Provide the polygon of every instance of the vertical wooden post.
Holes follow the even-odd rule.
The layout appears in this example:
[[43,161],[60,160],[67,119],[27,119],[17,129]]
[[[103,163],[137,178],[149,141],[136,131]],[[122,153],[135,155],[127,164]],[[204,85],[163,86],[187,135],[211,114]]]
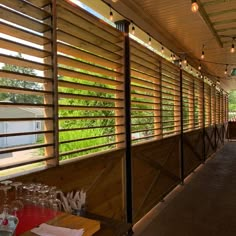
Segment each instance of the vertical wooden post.
[[126,20],[122,20],[117,22],[116,21],[116,26],[120,31],[124,33],[124,64],[125,92],[124,96],[125,100],[125,138],[126,136],[125,143],[125,181],[126,201],[126,220],[129,224],[133,222],[132,201],[132,169],[131,146],[131,87],[130,64],[130,47],[129,30],[129,26],[130,22]]
[[57,70],[57,35],[56,31],[57,25],[57,21],[56,0],[52,0],[50,6],[46,6],[51,13],[51,18],[44,21],[51,25],[51,31],[45,32],[45,36],[51,39],[50,44],[45,45],[45,49],[50,49],[52,53],[50,57],[45,57],[45,62],[52,65],[51,71],[45,71],[45,76],[52,78],[52,83],[48,83],[44,85],[46,90],[51,91],[53,95],[45,95],[44,100],[44,104],[54,104],[49,108],[45,108],[45,117],[52,117],[52,120],[45,120],[45,130],[53,130],[53,133],[45,134],[45,143],[53,143],[53,146],[45,147],[45,156],[54,156],[54,158],[46,162],[48,166],[53,166],[58,165],[59,161],[59,147],[58,142],[59,144],[58,136],[59,138],[58,121],[58,93]]

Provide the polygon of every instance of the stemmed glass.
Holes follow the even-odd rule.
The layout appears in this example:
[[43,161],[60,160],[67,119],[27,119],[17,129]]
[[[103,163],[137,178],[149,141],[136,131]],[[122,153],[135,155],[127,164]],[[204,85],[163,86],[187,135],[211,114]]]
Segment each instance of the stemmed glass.
[[48,202],[49,200],[49,207],[56,211],[61,211],[62,207],[62,203],[61,202],[57,197],[57,195],[58,195],[60,191],[58,190],[56,190],[58,189],[54,186],[50,188],[49,197]]
[[15,214],[16,216],[16,212],[24,207],[23,201],[19,198],[19,187],[23,185],[22,184],[21,182],[14,182],[10,185],[13,186],[15,189],[15,199],[12,201],[10,207],[11,205],[11,209]]

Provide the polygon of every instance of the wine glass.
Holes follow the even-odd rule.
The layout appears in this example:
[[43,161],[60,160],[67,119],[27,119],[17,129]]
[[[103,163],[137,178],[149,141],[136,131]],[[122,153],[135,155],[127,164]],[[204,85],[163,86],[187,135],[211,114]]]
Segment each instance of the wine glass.
[[14,213],[15,216],[16,214],[16,212],[20,210],[24,207],[23,201],[19,198],[19,187],[23,185],[22,184],[21,182],[13,182],[12,184],[11,182],[11,187],[12,185],[15,189],[15,198],[11,203],[10,205],[11,209]]
[[58,189],[54,186],[50,188],[49,197],[48,202],[49,200],[49,207],[53,209],[55,211],[61,211],[62,207],[62,203],[61,202],[57,197],[57,195],[58,195],[60,191],[58,190],[56,190]]

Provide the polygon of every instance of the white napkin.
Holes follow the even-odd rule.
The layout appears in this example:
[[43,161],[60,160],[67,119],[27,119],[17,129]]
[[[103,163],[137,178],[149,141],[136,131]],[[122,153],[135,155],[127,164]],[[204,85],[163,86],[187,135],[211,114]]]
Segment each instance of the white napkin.
[[31,232],[32,232],[41,236],[82,236],[84,232],[84,229],[78,229],[80,230],[75,229],[71,229],[67,228],[54,226],[43,223],[38,227],[31,230]]

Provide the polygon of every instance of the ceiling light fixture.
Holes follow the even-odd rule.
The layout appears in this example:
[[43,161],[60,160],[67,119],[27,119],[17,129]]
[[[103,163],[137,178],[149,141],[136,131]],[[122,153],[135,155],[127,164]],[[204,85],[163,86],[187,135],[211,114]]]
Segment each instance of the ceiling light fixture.
[[196,13],[197,12],[199,8],[198,4],[196,0],[192,0],[191,9],[192,12]]

